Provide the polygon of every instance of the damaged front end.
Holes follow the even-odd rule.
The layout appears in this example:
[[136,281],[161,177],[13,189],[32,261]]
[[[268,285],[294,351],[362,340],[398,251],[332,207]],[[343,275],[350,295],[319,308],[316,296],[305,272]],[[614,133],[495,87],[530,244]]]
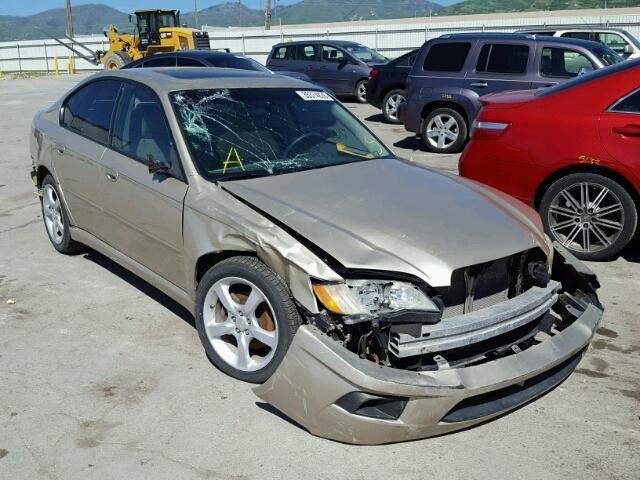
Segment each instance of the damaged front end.
[[595,276],[560,245],[554,245],[554,255],[548,257],[538,248],[502,259],[456,270],[447,288],[432,288],[414,279],[398,277],[380,279],[380,275],[336,285],[315,285],[314,290],[323,308],[321,314],[308,314],[309,324],[299,329],[281,365],[266,383],[254,389],[255,393],[316,435],[348,443],[377,444],[422,438],[457,430],[485,421],[515,408],[541,395],[559,384],[575,369],[601,320],[603,309],[595,295],[599,285]]

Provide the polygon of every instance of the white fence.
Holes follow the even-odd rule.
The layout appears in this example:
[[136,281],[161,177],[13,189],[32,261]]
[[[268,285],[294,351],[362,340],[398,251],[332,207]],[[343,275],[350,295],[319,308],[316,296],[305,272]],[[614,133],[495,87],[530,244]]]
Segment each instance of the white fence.
[[203,26],[209,33],[212,48],[228,48],[232,51],[241,52],[259,61],[264,62],[273,45],[280,42],[316,39],[348,40],[357,42],[377,50],[385,56],[393,58],[422,45],[425,41],[448,33],[488,31],[505,32],[551,25],[606,25],[610,27],[624,28],[640,39],[640,8],[623,10],[636,10],[635,14],[610,15],[591,10],[589,15],[559,15],[555,12],[538,12],[497,15],[484,15],[442,18],[394,20],[374,22],[353,22],[345,25],[335,24],[328,26],[317,25],[309,26],[274,26],[270,31],[254,28],[240,29],[234,28],[222,29]]
[[[272,45],[282,41],[312,39],[352,40],[376,49],[386,56],[395,57],[421,45],[424,41],[447,33],[477,31],[501,31],[505,32],[548,25],[606,25],[625,29],[640,38],[640,8],[627,9],[618,9],[563,12],[530,12],[513,14],[420,18],[392,20],[340,23],[328,25],[274,26],[269,32],[259,28],[237,28],[221,29],[204,26],[202,30],[209,31],[212,48],[227,48],[235,52],[241,52],[264,63]],[[53,72],[56,57],[59,71],[67,71],[70,51],[53,40],[34,40],[0,43],[0,72],[27,72],[32,71]],[[104,36],[76,37],[75,39],[92,50],[108,50],[108,41]],[[101,68],[71,53],[76,70],[95,70]]]

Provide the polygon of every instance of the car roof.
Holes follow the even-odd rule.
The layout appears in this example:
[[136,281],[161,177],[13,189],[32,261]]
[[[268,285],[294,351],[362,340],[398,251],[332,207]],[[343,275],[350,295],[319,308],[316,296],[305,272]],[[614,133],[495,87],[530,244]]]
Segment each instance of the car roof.
[[202,59],[215,58],[222,58],[231,56],[236,57],[242,54],[232,53],[226,51],[206,50],[199,50],[193,49],[191,50],[185,50],[170,52],[158,53],[151,56],[141,58],[126,65],[122,68],[127,69],[132,68],[148,60],[156,58],[165,58],[170,57],[179,58],[177,57],[186,58],[198,58]]
[[310,40],[306,41],[282,42],[273,46],[272,48],[276,48],[284,46],[295,45],[323,44],[330,45],[340,46],[344,47],[355,46],[362,46],[362,44],[353,41],[339,40]]
[[603,45],[594,41],[579,39],[560,37],[555,37],[543,35],[537,36],[533,34],[517,33],[485,32],[479,33],[465,33],[445,34],[436,39],[486,39],[507,40],[542,41],[550,43],[567,44],[578,46],[582,46],[586,48],[592,48],[595,46],[601,47]]
[[225,68],[224,69],[195,67],[153,67],[138,69],[123,69],[115,71],[105,71],[92,76],[86,81],[91,81],[103,78],[115,78],[140,82],[151,88],[159,94],[165,94],[172,91],[184,90],[232,88],[294,88],[319,90],[317,86],[298,79],[264,72]]
[[603,31],[623,33],[629,33],[623,29],[603,26],[593,25],[549,25],[544,27],[536,27],[528,29],[523,29],[516,32],[516,33],[523,32],[530,32],[563,31],[582,31],[586,32],[597,31]]

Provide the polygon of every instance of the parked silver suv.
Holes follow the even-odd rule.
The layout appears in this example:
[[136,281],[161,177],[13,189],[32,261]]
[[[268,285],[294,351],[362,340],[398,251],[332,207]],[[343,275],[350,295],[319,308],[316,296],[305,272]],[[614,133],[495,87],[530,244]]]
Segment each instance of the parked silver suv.
[[335,98],[303,81],[256,72],[181,68],[125,70],[94,75],[34,118],[31,138],[32,178],[41,196],[45,229],[56,251],[70,254],[84,245],[99,250],[193,311],[198,333],[209,359],[221,370],[238,379],[259,383],[257,394],[318,435],[350,443],[384,443],[434,435],[467,427],[509,411],[558,385],[577,367],[601,319],[602,309],[596,297],[597,279],[583,265],[545,236],[538,215],[523,204],[479,184],[401,161]]

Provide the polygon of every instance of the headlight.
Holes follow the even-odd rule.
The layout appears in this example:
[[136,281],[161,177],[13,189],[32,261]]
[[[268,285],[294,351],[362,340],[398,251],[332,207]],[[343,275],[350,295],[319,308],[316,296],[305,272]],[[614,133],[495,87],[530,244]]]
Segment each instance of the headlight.
[[348,280],[345,284],[314,285],[314,290],[318,298],[326,308],[335,313],[348,315],[367,314],[374,314],[404,310],[409,310],[439,312],[439,308],[424,292],[414,285],[406,282],[383,280]]

